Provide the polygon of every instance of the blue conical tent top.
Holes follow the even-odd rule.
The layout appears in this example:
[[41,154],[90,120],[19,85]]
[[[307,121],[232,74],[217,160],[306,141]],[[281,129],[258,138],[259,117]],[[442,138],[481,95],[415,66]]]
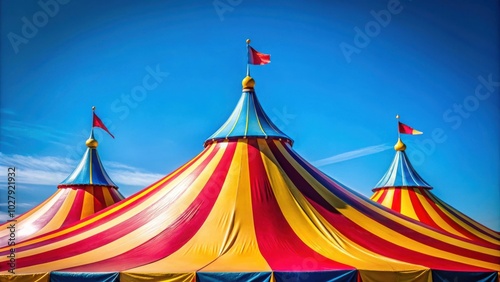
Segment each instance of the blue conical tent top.
[[405,152],[406,146],[399,138],[398,141],[394,147],[396,154],[391,165],[388,170],[379,182],[378,182],[373,190],[374,191],[381,188],[394,187],[420,187],[429,189],[433,189],[417,172],[413,167],[408,158]]
[[230,139],[247,138],[255,137],[260,138],[272,138],[281,139],[292,144],[293,140],[280,130],[277,127],[271,120],[264,111],[258,100],[254,90],[255,81],[250,76],[246,76],[242,82],[243,88],[243,92],[241,97],[233,112],[225,123],[211,136],[206,140],[205,145],[213,141]]
[[73,172],[63,181],[59,184],[59,188],[60,187],[79,185],[84,185],[105,186],[118,188],[117,186],[111,179],[106,172],[102,164],[98,154],[97,149],[98,142],[94,138],[93,130],[92,129],[90,137],[86,142],[87,147],[88,147],[82,159],[79,164]]

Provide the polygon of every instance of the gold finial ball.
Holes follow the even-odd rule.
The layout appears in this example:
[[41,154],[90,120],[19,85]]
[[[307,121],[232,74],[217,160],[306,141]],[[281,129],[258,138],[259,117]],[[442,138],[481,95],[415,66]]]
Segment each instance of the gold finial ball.
[[246,76],[242,81],[242,85],[243,89],[248,88],[249,88],[253,89],[255,85],[255,81],[252,77],[248,76]]
[[250,44],[251,40],[250,39],[246,39],[246,43],[249,44]]
[[88,148],[92,148],[93,149],[97,148],[98,144],[98,141],[92,138],[88,138],[90,139],[86,140],[86,145]]
[[394,149],[397,151],[405,151],[406,147],[406,145],[401,141],[402,140],[398,138],[398,140],[396,144],[394,145]]
[[396,118],[397,119],[399,119],[399,115],[397,113]]

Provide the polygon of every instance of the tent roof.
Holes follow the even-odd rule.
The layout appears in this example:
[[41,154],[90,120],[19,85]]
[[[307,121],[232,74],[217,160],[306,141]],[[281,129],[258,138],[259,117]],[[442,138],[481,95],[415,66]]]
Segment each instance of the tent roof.
[[102,186],[113,187],[118,188],[116,184],[110,178],[104,168],[99,157],[97,150],[97,141],[94,139],[93,130],[92,130],[90,138],[86,142],[88,148],[85,153],[79,164],[73,172],[63,181],[59,185],[59,187],[69,186],[88,185],[96,185]]
[[[144,273],[210,273],[223,272],[229,274],[284,272],[307,273],[323,273],[333,279],[352,270],[368,271],[362,277],[367,281],[387,281],[401,274],[409,281],[422,277],[430,268],[458,272],[491,272],[500,270],[500,251],[497,245],[474,241],[429,227],[386,208],[351,190],[324,174],[305,160],[292,149],[290,142],[260,135],[256,137],[245,136],[234,139],[220,139],[209,142],[200,154],[167,176],[124,200],[71,226],[16,244],[16,273],[29,273],[55,271],[86,272],[107,272],[122,271]],[[0,248],[0,271],[7,271],[9,247]],[[308,281],[316,281],[312,274]]]
[[386,187],[420,187],[428,189],[433,189],[417,172],[413,167],[408,158],[405,152],[406,146],[398,138],[398,142],[395,146],[396,153],[392,163],[387,171],[380,181],[375,185],[374,191],[381,188]]
[[243,79],[243,92],[240,99],[231,115],[225,123],[211,136],[206,141],[206,143],[217,140],[232,139],[252,137],[273,138],[282,139],[293,144],[293,140],[280,130],[274,124],[264,111],[255,93],[254,89],[255,81],[249,75]]

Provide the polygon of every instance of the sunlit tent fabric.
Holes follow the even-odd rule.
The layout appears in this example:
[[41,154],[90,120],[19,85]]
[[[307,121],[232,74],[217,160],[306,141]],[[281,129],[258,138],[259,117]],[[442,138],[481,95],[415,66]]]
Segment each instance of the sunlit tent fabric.
[[[446,271],[466,278],[481,274],[497,278],[500,267],[500,252],[496,245],[473,241],[420,223],[380,205],[344,186],[315,168],[292,149],[292,140],[278,130],[266,116],[255,94],[253,78],[248,77],[243,80],[243,93],[236,111],[219,131],[205,142],[205,149],[198,155],[162,179],[118,203],[67,228],[17,243],[16,273],[73,272],[93,273],[106,272],[119,272],[124,281],[148,281],[166,275],[172,281],[425,281],[432,281],[432,270]],[[4,248],[0,250],[0,270],[5,272],[8,249]]]
[[481,241],[496,245],[500,250],[500,233],[492,230],[465,215],[437,197],[430,191],[432,188],[417,172],[412,165],[405,152],[407,146],[399,139],[394,147],[396,154],[388,170],[373,190],[374,192],[371,199],[395,211],[433,227],[470,240]]
[[57,186],[57,190],[54,194],[37,206],[27,212],[0,226],[0,245],[7,245],[8,239],[11,233],[8,227],[15,222],[15,241],[19,241],[46,233],[71,224],[97,212],[123,199],[123,195],[117,190],[118,188],[113,182],[107,174],[102,164],[97,151],[98,142],[94,139],[93,132],[90,138],[86,141],[87,148],[80,163],[70,175]]

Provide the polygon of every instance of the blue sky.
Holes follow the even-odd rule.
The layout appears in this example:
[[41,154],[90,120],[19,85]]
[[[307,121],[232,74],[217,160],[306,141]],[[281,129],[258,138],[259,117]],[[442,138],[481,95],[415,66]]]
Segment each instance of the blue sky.
[[367,196],[392,162],[397,135],[395,114],[399,114],[403,122],[425,133],[419,136],[403,136],[410,159],[422,177],[434,187],[434,194],[473,218],[494,229],[500,230],[499,127],[499,5],[497,1],[348,1],[266,1],[231,0],[199,1],[75,1],[63,0],[21,1],[1,1],[0,150],[2,171],[13,165],[17,170],[19,212],[27,210],[55,192],[56,185],[70,173],[82,155],[90,129],[92,105],[117,139],[113,139],[96,129],[100,155],[110,175],[125,195],[130,195],[183,164],[201,151],[203,142],[226,120],[239,99],[246,66],[245,39],[251,38],[254,49],[271,55],[271,64],[252,67],[258,97],[267,113],[280,129],[295,140],[294,149],[329,175]]

